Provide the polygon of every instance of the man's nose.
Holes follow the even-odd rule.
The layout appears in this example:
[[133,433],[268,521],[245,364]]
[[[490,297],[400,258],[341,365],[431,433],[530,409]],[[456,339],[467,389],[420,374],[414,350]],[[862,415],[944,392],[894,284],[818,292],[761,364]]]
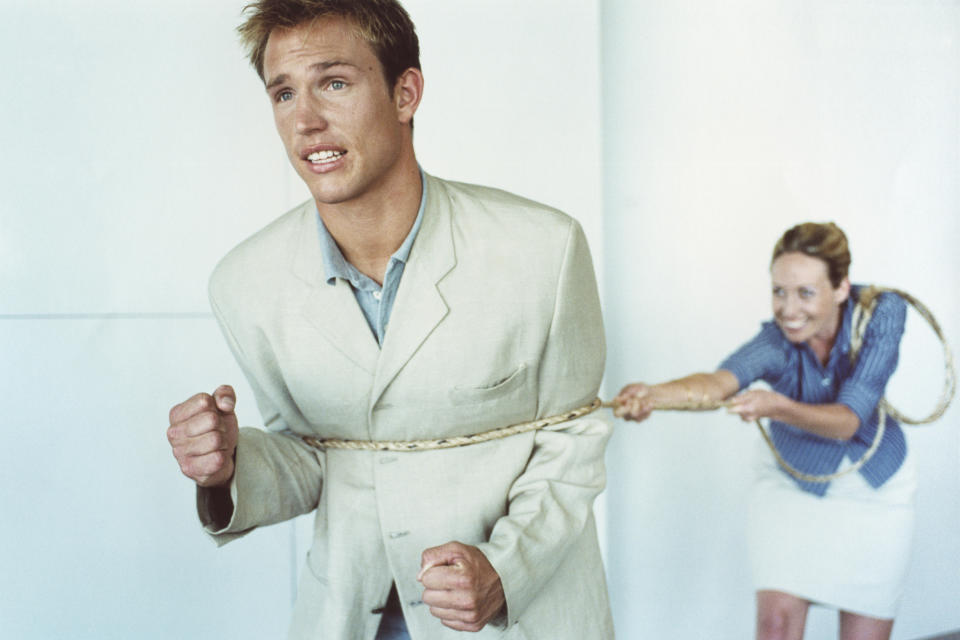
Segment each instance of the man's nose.
[[296,130],[298,134],[308,134],[315,131],[321,131],[326,128],[327,124],[320,101],[312,95],[307,94],[298,98],[297,104],[295,110],[295,118]]

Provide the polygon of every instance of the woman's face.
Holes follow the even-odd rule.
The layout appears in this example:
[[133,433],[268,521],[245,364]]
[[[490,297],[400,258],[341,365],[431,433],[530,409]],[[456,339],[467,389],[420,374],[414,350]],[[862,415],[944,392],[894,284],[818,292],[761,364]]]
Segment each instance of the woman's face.
[[849,281],[846,277],[836,289],[829,280],[827,266],[824,261],[798,252],[789,252],[781,255],[771,264],[772,288],[772,304],[775,320],[788,340],[794,343],[806,342],[814,338],[831,342],[837,333],[840,314],[839,305],[845,301],[849,294]]

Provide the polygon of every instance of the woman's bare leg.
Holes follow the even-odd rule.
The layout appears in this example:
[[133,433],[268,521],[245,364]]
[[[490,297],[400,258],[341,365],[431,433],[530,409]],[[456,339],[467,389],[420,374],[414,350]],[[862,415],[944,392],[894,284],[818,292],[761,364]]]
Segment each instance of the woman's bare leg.
[[889,640],[894,622],[894,619],[881,619],[869,617],[844,611],[840,611],[840,640]]
[[806,600],[783,592],[768,590],[757,591],[757,629],[756,636],[757,640],[802,640],[808,608],[810,603]]

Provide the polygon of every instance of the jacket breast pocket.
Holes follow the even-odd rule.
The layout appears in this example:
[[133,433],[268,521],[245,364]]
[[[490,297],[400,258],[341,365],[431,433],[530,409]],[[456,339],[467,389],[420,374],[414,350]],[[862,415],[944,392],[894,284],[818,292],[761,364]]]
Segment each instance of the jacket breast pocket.
[[475,386],[456,386],[449,389],[448,394],[450,402],[455,405],[480,404],[492,401],[501,401],[514,397],[518,394],[526,392],[533,393],[528,387],[529,369],[524,362],[519,367],[505,376],[494,376],[488,381]]

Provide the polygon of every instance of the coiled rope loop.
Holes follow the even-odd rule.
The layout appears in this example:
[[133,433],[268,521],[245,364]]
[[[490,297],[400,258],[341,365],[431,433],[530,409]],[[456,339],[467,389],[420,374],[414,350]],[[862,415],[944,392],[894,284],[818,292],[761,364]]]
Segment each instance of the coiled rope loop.
[[858,302],[854,309],[852,317],[851,346],[851,358],[855,360],[861,348],[867,325],[875,308],[880,294],[885,292],[894,293],[909,303],[928,323],[940,341],[944,352],[944,365],[945,373],[943,390],[934,410],[927,417],[916,419],[908,417],[888,403],[885,398],[881,400],[881,404],[891,416],[903,423],[914,425],[927,424],[939,419],[945,413],[955,393],[956,377],[953,355],[939,323],[926,306],[910,294],[898,289],[875,286],[871,286],[861,290]]
[[850,354],[851,362],[855,362],[862,346],[867,327],[874,311],[880,294],[886,292],[898,295],[913,307],[925,318],[940,340],[943,348],[945,361],[945,381],[943,391],[932,413],[925,418],[917,419],[910,418],[892,406],[885,398],[881,398],[878,404],[878,426],[873,440],[870,446],[859,459],[847,467],[830,474],[808,474],[797,469],[788,463],[778,451],[771,437],[758,419],[756,425],[779,465],[793,477],[801,481],[812,483],[825,483],[862,468],[872,457],[879,447],[885,432],[887,414],[906,424],[926,424],[934,421],[941,417],[949,406],[955,392],[956,376],[952,353],[938,322],[928,308],[913,296],[897,289],[875,286],[862,289],[853,311],[851,323],[851,345]]

